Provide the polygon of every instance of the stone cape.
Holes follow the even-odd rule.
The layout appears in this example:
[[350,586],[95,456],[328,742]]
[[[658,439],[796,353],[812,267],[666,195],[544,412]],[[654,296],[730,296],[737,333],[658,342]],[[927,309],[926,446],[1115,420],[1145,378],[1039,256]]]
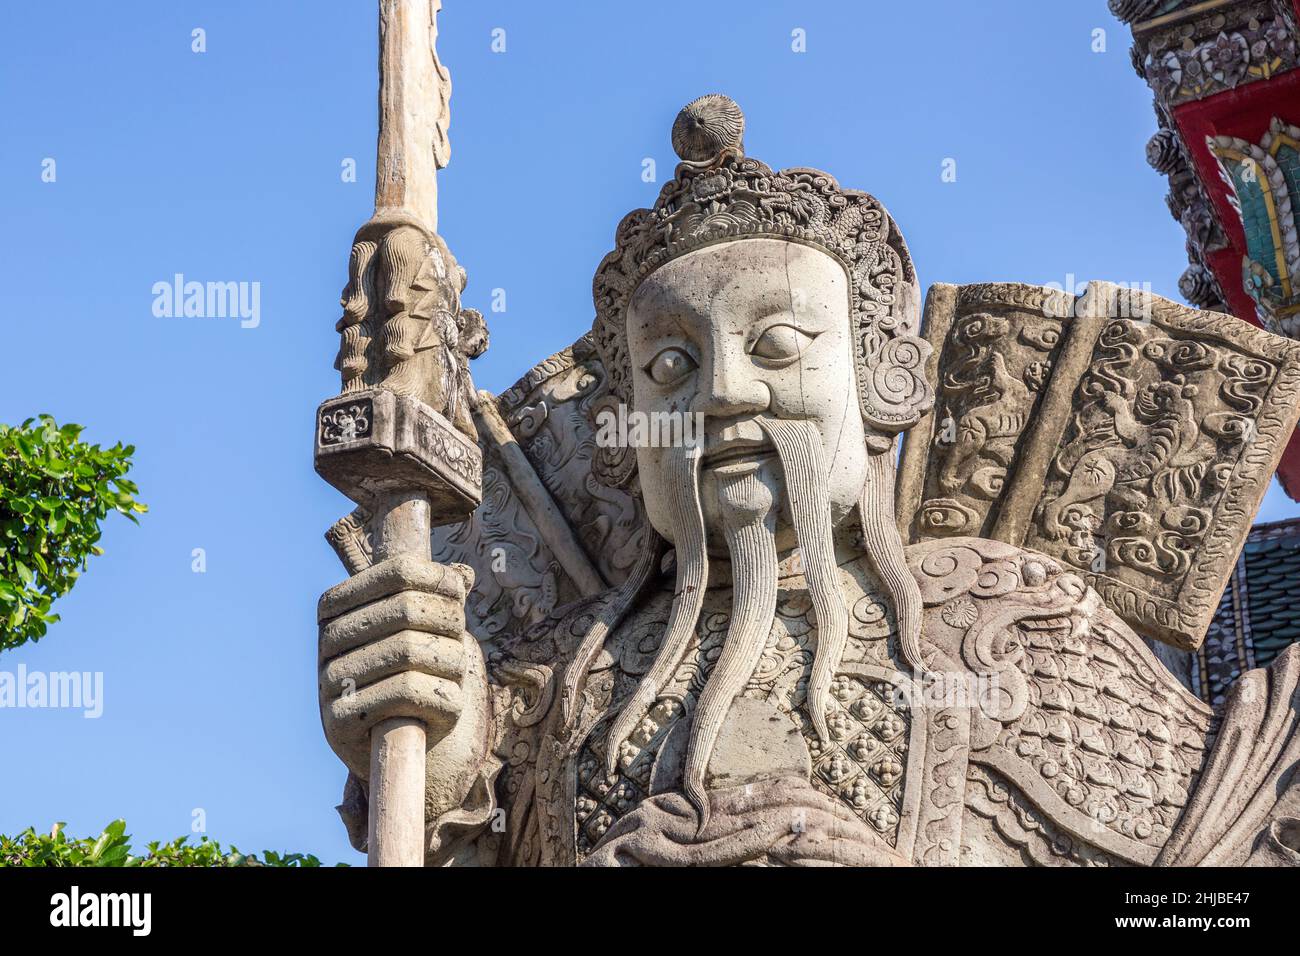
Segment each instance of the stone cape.
[[[1265,796],[1285,788],[1299,755],[1300,654],[1293,648],[1268,670],[1250,674],[1220,719],[1175,680],[1139,638],[1075,575],[1047,556],[981,539],[950,539],[911,546],[907,558],[925,599],[925,668],[947,681],[918,687],[897,667],[891,617],[860,560],[841,567],[851,606],[850,645],[833,686],[832,749],[820,750],[802,701],[816,625],[801,577],[786,576],[765,652],[710,763],[710,823],[697,833],[698,816],[677,791],[681,731],[727,631],[727,588],[711,592],[686,661],[620,755],[616,774],[605,775],[603,731],[658,649],[671,599],[670,583],[650,594],[615,631],[595,665],[573,726],[564,728],[559,682],[601,599],[571,604],[522,634],[483,646],[491,686],[491,751],[465,804],[429,822],[429,863],[437,865],[710,864],[1129,865],[1300,861],[1277,820],[1300,804],[1294,783],[1274,806]],[[342,811],[354,834],[364,833],[365,797],[353,781]],[[756,726],[768,744],[753,760],[741,752]]]

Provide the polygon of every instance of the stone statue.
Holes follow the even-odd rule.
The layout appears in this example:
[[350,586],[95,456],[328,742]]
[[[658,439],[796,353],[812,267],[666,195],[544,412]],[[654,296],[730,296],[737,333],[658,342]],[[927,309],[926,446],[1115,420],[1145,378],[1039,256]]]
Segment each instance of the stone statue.
[[[1300,347],[1221,316],[1097,284],[1091,303],[1026,285],[935,286],[921,337],[919,283],[897,224],[876,200],[810,168],[775,171],[743,153],[744,118],[734,101],[714,94],[687,105],[671,131],[681,165],[652,208],[627,215],[595,277],[592,333],[536,367],[498,399],[481,392],[473,417],[484,453],[483,504],[470,520],[433,531],[433,562],[402,555],[375,563],[363,589],[340,584],[321,597],[320,704],[327,739],[351,772],[340,811],[358,848],[365,842],[371,728],[396,717],[427,726],[426,865],[855,865],[1300,863],[1300,650],[1291,647],[1269,670],[1246,673],[1221,714],[1200,703],[1154,654],[1148,639],[1194,647],[1201,605],[1214,604],[1300,408]],[[618,409],[662,422],[702,415],[699,441],[598,442],[599,417]],[[337,525],[330,536],[353,572],[371,561],[363,515]],[[912,429],[899,473],[896,439]]]

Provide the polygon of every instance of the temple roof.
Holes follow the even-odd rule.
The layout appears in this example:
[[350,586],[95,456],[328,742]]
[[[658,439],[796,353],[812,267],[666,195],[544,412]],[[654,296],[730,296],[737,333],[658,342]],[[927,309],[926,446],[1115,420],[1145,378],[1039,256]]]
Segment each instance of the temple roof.
[[1228,687],[1245,670],[1268,665],[1286,646],[1300,640],[1300,518],[1255,525],[1249,535],[1193,667],[1194,690],[1213,706],[1221,703]]

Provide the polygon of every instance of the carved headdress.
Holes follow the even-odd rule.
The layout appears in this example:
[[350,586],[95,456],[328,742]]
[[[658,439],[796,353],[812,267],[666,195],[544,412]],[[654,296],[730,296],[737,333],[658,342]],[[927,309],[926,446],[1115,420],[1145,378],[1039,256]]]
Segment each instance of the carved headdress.
[[891,436],[912,427],[932,404],[933,394],[922,371],[930,346],[917,335],[920,298],[918,281],[905,242],[894,220],[877,200],[867,193],[843,189],[828,173],[802,168],[777,171],[743,153],[744,117],[734,100],[712,93],[694,100],[680,111],[672,130],[673,147],[682,161],[651,209],[638,209],[625,216],[617,229],[615,248],[601,262],[592,284],[596,316],[592,335],[602,355],[613,395],[626,403],[631,401],[631,374],[626,335],[626,307],[639,284],[648,274],[672,259],[705,246],[737,238],[766,237],[795,241],[825,251],[843,264],[850,281],[855,365],[860,405],[870,433]]

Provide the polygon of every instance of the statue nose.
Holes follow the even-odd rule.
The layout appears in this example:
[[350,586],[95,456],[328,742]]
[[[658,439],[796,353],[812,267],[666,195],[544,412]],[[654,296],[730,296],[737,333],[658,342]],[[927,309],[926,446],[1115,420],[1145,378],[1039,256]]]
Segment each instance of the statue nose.
[[737,354],[727,354],[728,349],[720,349],[719,353],[710,357],[695,404],[694,411],[713,417],[725,417],[766,411],[770,403],[770,390],[756,373],[753,362],[741,351]]

